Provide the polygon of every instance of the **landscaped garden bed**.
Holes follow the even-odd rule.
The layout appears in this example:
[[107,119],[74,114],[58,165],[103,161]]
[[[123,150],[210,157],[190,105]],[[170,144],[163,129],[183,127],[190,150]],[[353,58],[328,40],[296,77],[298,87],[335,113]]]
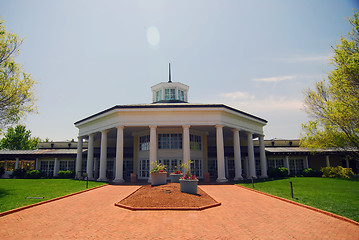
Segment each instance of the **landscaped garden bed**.
[[155,186],[147,185],[143,186],[133,193],[119,202],[114,205],[132,210],[201,210],[212,207],[218,206],[221,204],[210,196],[199,187],[198,188],[197,194],[193,194],[183,193],[180,190],[180,184],[176,183],[169,183],[165,185]]

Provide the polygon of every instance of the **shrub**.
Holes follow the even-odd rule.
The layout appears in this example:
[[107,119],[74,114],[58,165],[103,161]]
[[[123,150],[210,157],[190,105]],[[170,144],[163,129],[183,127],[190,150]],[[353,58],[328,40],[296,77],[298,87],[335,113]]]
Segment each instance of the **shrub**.
[[269,168],[267,173],[270,178],[281,178],[288,177],[288,169],[284,167],[281,167],[277,168]]
[[21,179],[25,178],[26,170],[24,169],[15,169],[11,175],[10,177],[13,178]]
[[42,175],[40,171],[38,170],[28,170],[25,175],[26,178],[31,179],[37,179],[41,178]]
[[63,179],[68,178],[72,178],[74,177],[74,173],[70,170],[65,170],[67,171],[59,171],[57,175],[58,178],[62,178]]
[[349,179],[354,176],[354,174],[351,168],[343,168],[342,166],[339,166],[335,167],[325,167],[321,168],[321,172],[323,173],[322,177],[335,178],[340,178]]
[[5,173],[5,169],[6,168],[2,167],[0,169],[0,179]]
[[305,168],[307,169],[303,169],[302,174],[305,177],[321,177],[321,175],[322,175],[320,171],[310,168]]

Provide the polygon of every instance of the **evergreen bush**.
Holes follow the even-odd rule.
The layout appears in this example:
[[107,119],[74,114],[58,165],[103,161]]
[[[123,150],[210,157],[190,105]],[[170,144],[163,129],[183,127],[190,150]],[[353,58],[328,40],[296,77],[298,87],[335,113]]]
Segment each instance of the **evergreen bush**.
[[25,178],[26,170],[24,169],[15,169],[11,175],[10,177],[12,178],[23,179]]
[[65,170],[67,171],[59,171],[57,175],[58,178],[62,179],[69,178],[73,178],[74,176],[74,175],[73,171],[69,170]]
[[305,177],[321,177],[321,175],[322,175],[320,171],[310,168],[305,168],[307,169],[303,169],[302,174]]
[[288,177],[288,169],[284,167],[281,167],[277,168],[269,168],[267,172],[268,176],[268,177],[273,178],[283,178]]
[[6,168],[2,167],[0,169],[0,179],[5,173],[5,169]]
[[25,175],[25,178],[32,179],[37,179],[41,178],[42,175],[40,171],[38,170],[28,170]]

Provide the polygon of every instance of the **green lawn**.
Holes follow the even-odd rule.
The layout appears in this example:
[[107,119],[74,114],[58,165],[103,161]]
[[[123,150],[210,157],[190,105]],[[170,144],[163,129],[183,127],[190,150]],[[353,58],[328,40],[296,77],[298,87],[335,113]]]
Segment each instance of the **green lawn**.
[[[291,177],[291,178],[271,181],[254,183],[255,189],[264,192],[281,197],[285,198],[314,207],[346,217],[359,222],[359,181],[354,181],[338,179],[328,178]],[[294,199],[291,199],[290,180],[293,184]],[[252,188],[252,183],[240,183],[239,185]]]
[[[84,190],[86,190],[86,181],[81,181],[69,179],[0,179],[0,212],[1,212],[16,208],[47,200]],[[105,184],[100,182],[89,182],[89,188],[91,188]],[[26,197],[46,197],[43,199],[26,199]]]

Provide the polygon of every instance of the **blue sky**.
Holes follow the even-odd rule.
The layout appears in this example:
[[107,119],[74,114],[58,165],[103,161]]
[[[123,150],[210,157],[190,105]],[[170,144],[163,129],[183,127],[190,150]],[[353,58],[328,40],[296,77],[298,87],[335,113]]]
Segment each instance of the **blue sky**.
[[299,138],[302,124],[309,119],[303,109],[303,91],[325,77],[332,68],[329,64],[333,46],[338,43],[340,37],[352,30],[346,18],[353,15],[353,9],[359,9],[359,2],[352,0],[321,0],[309,1],[267,0],[245,1],[239,0],[209,1],[146,1],[42,0],[0,0],[0,14],[8,30],[25,39],[17,59],[39,84],[36,89],[38,99],[39,115],[29,115],[23,122],[32,131],[32,135],[53,140],[67,140],[76,139],[78,132],[73,123],[95,113],[116,105],[151,103],[151,86],[168,80],[168,63],[171,62],[172,81],[178,81],[190,86],[189,103],[222,103],[268,120],[268,124],[265,128],[266,139],[279,138]]

